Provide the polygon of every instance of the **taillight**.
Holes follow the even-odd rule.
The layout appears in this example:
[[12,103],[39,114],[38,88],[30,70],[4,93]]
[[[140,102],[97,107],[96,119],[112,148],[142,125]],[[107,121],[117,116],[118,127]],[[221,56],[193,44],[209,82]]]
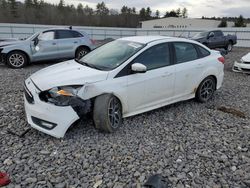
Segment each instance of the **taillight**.
[[225,64],[225,58],[223,57],[219,57],[218,60],[223,64]]
[[91,38],[91,42],[93,45],[96,44],[96,41],[92,39]]

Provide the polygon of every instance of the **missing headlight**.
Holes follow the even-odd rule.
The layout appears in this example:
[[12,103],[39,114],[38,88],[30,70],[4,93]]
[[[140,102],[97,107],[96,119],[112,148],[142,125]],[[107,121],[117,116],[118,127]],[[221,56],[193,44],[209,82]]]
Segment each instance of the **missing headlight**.
[[91,100],[84,100],[80,98],[77,96],[72,96],[56,95],[50,94],[52,93],[48,91],[44,91],[39,94],[39,98],[43,101],[49,103],[51,103],[57,106],[71,106],[78,115],[80,117],[90,112],[91,110]]

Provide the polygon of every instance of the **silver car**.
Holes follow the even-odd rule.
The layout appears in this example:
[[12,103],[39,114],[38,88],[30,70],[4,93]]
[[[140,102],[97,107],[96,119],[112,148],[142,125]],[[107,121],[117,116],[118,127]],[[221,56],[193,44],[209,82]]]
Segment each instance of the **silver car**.
[[41,61],[53,60],[64,59],[71,59],[75,58],[79,59],[83,56],[90,51],[95,48],[94,42],[90,38],[86,33],[70,29],[57,29],[50,29],[39,32],[34,34],[30,37],[25,40],[6,42],[2,42],[0,45],[0,62],[5,63],[12,68],[21,68],[25,66],[30,63]]

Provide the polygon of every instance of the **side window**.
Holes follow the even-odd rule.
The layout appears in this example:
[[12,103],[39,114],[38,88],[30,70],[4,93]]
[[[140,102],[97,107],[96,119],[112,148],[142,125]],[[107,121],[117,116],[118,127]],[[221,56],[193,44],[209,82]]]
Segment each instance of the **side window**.
[[158,68],[170,65],[171,64],[170,57],[169,47],[168,43],[163,43],[165,44],[160,44],[152,47],[147,50],[141,54],[136,58],[135,58],[133,62],[135,63],[139,63],[144,64],[147,68],[147,70],[157,69]]
[[70,31],[72,36],[75,38],[79,38],[84,36],[80,33],[76,31]]
[[57,30],[57,39],[61,39],[74,38],[70,30]]
[[199,50],[202,57],[205,57],[210,55],[210,52],[204,48],[198,45],[197,44],[198,50]]
[[215,31],[214,33],[216,38],[217,37],[223,36],[222,32],[220,31]]
[[176,63],[182,63],[195,60],[199,58],[198,55],[198,54],[193,44],[184,42],[175,42],[177,43],[173,43],[175,51],[176,57]]
[[54,40],[54,31],[49,31],[47,32],[41,33],[38,37],[39,40],[43,41]]

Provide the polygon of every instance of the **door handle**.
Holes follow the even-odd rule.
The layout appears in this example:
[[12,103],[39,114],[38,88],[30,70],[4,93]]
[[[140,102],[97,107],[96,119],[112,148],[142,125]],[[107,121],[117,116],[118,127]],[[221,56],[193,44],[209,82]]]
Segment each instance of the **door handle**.
[[170,72],[166,72],[161,76],[163,77],[167,77],[172,75],[174,73]]
[[200,63],[200,64],[197,65],[196,68],[200,68],[204,67],[204,65]]
[[79,42],[75,41],[73,42],[76,44]]
[[53,42],[52,45],[56,45],[56,42]]

